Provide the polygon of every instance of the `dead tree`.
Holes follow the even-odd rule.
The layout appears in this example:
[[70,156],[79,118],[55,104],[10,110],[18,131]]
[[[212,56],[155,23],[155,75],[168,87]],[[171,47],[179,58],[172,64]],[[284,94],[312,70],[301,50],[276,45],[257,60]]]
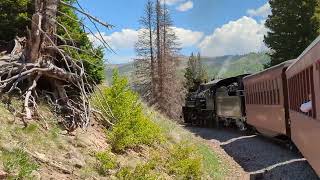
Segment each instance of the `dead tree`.
[[162,6],[158,5],[157,9],[159,18],[158,16],[159,35],[158,40],[160,44],[160,55],[158,61],[162,61],[159,63],[159,71],[158,78],[161,85],[159,89],[159,99],[161,99],[159,106],[160,110],[170,117],[174,119],[178,119],[181,113],[181,105],[183,101],[183,94],[184,94],[182,85],[181,80],[178,76],[177,72],[177,68],[179,61],[178,57],[180,48],[177,42],[178,38],[175,33],[173,28],[173,23],[168,9],[165,0]]
[[138,40],[135,46],[135,50],[138,57],[134,62],[135,70],[135,77],[134,84],[136,89],[149,104],[153,105],[156,101],[156,89],[157,85],[156,76],[156,59],[154,53],[154,27],[155,23],[154,22],[155,16],[154,3],[150,0],[148,0],[146,4],[145,9],[144,16],[142,16],[139,22],[141,26],[142,26],[138,36]]
[[85,127],[89,124],[91,107],[90,109],[89,93],[92,89],[88,84],[83,64],[83,60],[79,59],[73,59],[70,54],[66,51],[64,46],[57,44],[57,39],[61,37],[55,33],[59,24],[56,19],[59,5],[65,5],[75,9],[92,20],[101,24],[109,27],[109,25],[98,20],[89,14],[71,5],[58,0],[35,0],[35,12],[32,17],[31,22],[31,28],[28,32],[27,40],[18,38],[15,41],[15,46],[11,53],[0,57],[0,87],[1,93],[10,95],[15,92],[19,92],[24,98],[24,102],[22,114],[22,119],[26,122],[34,117],[37,110],[37,104],[39,96],[48,97],[55,107],[57,112],[64,118],[64,124],[68,131],[72,131],[78,127]]
[[161,111],[172,118],[176,118],[180,116],[179,112],[181,108],[182,98],[184,93],[182,83],[177,75],[178,55],[180,49],[173,27],[172,29],[173,24],[170,17],[169,11],[166,6],[166,2],[158,0],[154,3],[150,0],[148,0],[146,6],[145,15],[140,22],[143,26],[140,31],[138,41],[136,45],[136,50],[138,58],[135,60],[136,72],[136,82],[140,87],[140,94],[145,98],[154,100],[151,104],[156,106]]
[[156,40],[157,64],[157,81],[158,85],[157,90],[157,95],[158,103],[162,104],[161,103],[162,99],[161,99],[163,88],[163,78],[161,78],[163,75],[163,61],[162,52],[161,40],[162,42],[161,35],[161,31],[162,23],[161,25],[162,10],[160,2],[160,0],[157,0],[156,5]]

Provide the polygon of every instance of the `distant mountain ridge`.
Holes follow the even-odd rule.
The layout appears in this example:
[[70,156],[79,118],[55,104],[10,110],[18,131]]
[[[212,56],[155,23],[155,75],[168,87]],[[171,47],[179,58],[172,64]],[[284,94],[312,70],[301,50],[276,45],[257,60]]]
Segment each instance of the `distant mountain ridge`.
[[[225,78],[234,76],[242,74],[250,74],[258,72],[264,70],[264,64],[270,63],[270,58],[267,54],[263,53],[250,53],[245,55],[232,55],[217,57],[201,57],[202,63],[207,70],[210,79],[215,78]],[[129,79],[134,71],[133,61],[129,63],[114,65],[108,65],[106,73],[108,81],[111,80],[112,74],[112,70],[116,67],[118,68],[120,73],[129,77]],[[188,57],[181,57],[178,69],[178,73],[182,76],[187,65]]]

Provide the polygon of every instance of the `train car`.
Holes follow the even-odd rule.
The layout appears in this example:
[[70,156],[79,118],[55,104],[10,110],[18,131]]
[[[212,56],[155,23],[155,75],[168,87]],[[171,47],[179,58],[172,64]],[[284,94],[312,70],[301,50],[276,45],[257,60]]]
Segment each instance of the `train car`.
[[253,126],[257,131],[266,136],[273,137],[281,136],[286,137],[290,137],[289,116],[288,107],[288,103],[287,82],[285,74],[285,70],[292,64],[293,60],[291,60],[265,70],[256,74],[245,77],[243,81],[244,85],[245,93],[245,99],[247,120],[247,124]]
[[[291,129],[291,139],[319,176],[320,176],[320,140],[319,142],[320,134],[320,64],[320,37],[318,37],[297,59],[287,70],[286,73],[288,85],[289,112]],[[309,103],[309,110],[302,112],[302,108],[305,103]]]
[[245,130],[245,105],[244,94],[243,77],[247,76],[249,74],[243,74],[245,75],[241,75],[234,77],[224,79],[220,81],[215,85],[216,89],[214,90],[215,98],[216,112],[216,116],[218,123],[223,122],[225,126],[229,126],[232,123],[236,124],[241,130]]
[[185,106],[182,107],[183,115],[184,123],[199,126],[206,126],[208,127],[213,126],[214,116],[215,115],[214,110],[214,101],[213,94],[211,91],[213,88],[220,80],[214,80],[207,83],[203,84],[200,85],[198,90],[197,91],[190,94],[191,95],[186,98]]

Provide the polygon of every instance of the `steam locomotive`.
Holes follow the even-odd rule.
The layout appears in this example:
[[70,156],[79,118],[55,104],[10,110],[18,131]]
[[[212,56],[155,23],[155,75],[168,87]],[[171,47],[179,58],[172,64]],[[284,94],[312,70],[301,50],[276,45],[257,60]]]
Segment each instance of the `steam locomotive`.
[[[316,172],[320,176],[320,92],[320,73],[320,36],[296,59],[287,61],[283,63],[252,75],[246,74],[225,79],[214,80],[206,84],[202,84],[196,92],[190,94],[186,99],[186,104],[182,107],[184,123],[196,126],[213,127],[236,125],[240,130],[246,130],[247,128],[254,129],[263,135],[274,138],[279,137],[285,137],[293,142]],[[307,102],[311,105],[310,110],[303,112],[300,106]]]

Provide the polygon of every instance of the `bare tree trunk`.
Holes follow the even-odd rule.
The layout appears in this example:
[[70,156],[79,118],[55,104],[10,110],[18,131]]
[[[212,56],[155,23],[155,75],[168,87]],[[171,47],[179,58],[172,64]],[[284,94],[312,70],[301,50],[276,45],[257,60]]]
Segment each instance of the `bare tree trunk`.
[[134,78],[135,78],[133,83],[135,88],[141,95],[143,99],[151,105],[157,102],[156,89],[157,85],[156,78],[156,58],[154,54],[155,53],[154,42],[155,28],[154,30],[155,24],[155,13],[154,4],[152,0],[148,0],[145,6],[144,15],[140,18],[139,22],[142,30],[140,30],[138,36],[138,40],[135,45],[135,50],[138,58],[134,60],[135,74]]
[[[151,11],[153,11],[153,6],[151,2],[148,2],[149,14],[148,18],[149,30],[149,41],[150,51],[151,69],[151,79],[152,93],[153,101],[156,101],[156,86],[155,69],[155,60],[154,55],[153,42],[153,38],[152,15]],[[153,105],[153,102],[152,103]]]
[[161,7],[160,2],[161,1],[157,0],[156,11],[156,16],[157,20],[156,24],[157,28],[157,35],[156,33],[157,39],[156,38],[157,44],[157,53],[158,71],[158,79],[157,77],[158,85],[158,89],[157,93],[158,99],[157,97],[158,101],[161,107],[162,96],[163,92],[163,68],[162,70],[163,62],[162,52],[161,41],[161,21],[160,19],[162,15],[161,11]]

